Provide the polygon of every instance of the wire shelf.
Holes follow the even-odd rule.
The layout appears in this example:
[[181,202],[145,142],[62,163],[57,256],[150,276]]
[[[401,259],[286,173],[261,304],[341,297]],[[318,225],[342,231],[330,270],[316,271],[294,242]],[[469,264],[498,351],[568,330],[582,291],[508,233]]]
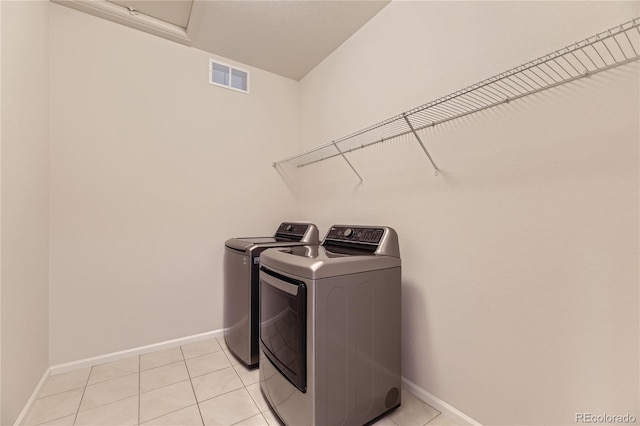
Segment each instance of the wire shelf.
[[345,154],[405,135],[413,134],[427,156],[437,175],[438,169],[419,136],[417,132],[423,129],[447,122],[533,94],[640,59],[640,17],[633,20],[541,57],[450,94],[328,143],[291,157],[273,163],[274,167],[282,165],[290,165],[301,167],[335,157],[343,157],[362,183],[362,179],[348,159]]

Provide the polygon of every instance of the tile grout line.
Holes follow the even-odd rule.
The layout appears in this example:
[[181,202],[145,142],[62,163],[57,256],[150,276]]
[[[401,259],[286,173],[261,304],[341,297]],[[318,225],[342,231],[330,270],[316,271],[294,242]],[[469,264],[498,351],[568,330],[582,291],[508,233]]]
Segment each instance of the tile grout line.
[[421,426],[427,426],[433,421],[441,415],[439,414],[437,415],[433,418],[428,421],[423,425]]
[[193,379],[198,378],[215,373],[222,371],[222,370],[233,369],[236,374],[237,374],[239,379],[241,379],[240,378],[237,372],[233,367],[234,366],[227,366],[214,370],[201,374],[192,377]]
[[93,365],[90,370],[85,383],[80,401],[76,410],[75,417],[74,415],[73,425],[77,424],[76,423],[80,408],[81,405],[85,395],[89,380],[93,371]]
[[147,368],[144,370],[140,370],[140,372],[146,372],[169,366],[170,365],[177,364],[181,362],[182,362],[186,363],[184,359],[183,359],[176,361],[172,361],[165,364],[159,365],[153,367]]
[[[220,396],[229,394],[229,393],[237,391],[243,388],[244,388],[244,384],[242,387],[230,390],[219,394],[209,398],[205,399],[201,401],[197,402],[198,404],[202,402],[206,402],[216,398]],[[253,402],[253,397],[252,400]]]
[[160,415],[146,420],[141,424],[145,425],[144,424],[157,419],[173,414],[190,407],[197,406],[197,402],[196,404],[192,404],[185,407],[180,408],[166,413]]
[[[215,370],[209,371],[208,372],[197,375],[191,376],[190,374],[190,378],[194,378],[193,379],[197,378],[213,373],[226,369],[230,367],[228,366],[225,367],[219,368]],[[187,369],[188,371],[188,366]]]
[[[210,352],[209,352],[188,358],[184,357],[185,361],[188,360],[200,358],[206,356],[207,356],[221,352],[225,352],[224,351],[223,349],[219,349],[221,350]],[[226,355],[225,356],[226,358]]]
[[185,382],[191,379],[187,378],[189,379],[184,379],[168,384],[155,388],[147,390],[144,392],[140,392],[146,394],[175,385],[181,383]]
[[[39,401],[66,393],[75,391],[79,389],[83,389],[83,395],[84,393],[84,389],[86,386],[86,380],[85,384],[74,388],[60,391],[45,395],[41,395],[44,388],[44,386],[40,389],[33,402],[33,406]],[[73,415],[72,413],[67,415],[62,415],[53,419],[49,419],[37,424],[36,426],[43,425],[49,422],[61,419]],[[33,413],[33,408],[29,414],[23,419],[23,423],[28,425],[31,420]],[[42,384],[46,384],[52,376],[50,372],[49,372],[44,383]],[[75,413],[77,414],[78,409]]]
[[84,384],[70,389],[64,390],[49,394],[41,396],[39,392],[35,401],[40,400],[55,396],[57,396],[61,394],[74,391],[79,389],[83,389],[85,386]]
[[[66,417],[69,417],[73,414],[68,414],[70,415],[62,415],[53,419],[49,419],[45,420],[42,422],[35,425],[36,426],[41,426],[45,425],[50,422],[62,419]],[[55,394],[56,395],[63,393],[68,392],[79,389],[81,388],[78,388],[67,391],[60,392]],[[24,424],[29,425],[29,422],[30,418],[26,418],[27,422]],[[36,398],[36,400],[38,400],[43,399],[41,398]],[[48,396],[44,397],[43,398],[47,398]]]
[[[137,395],[129,395],[131,396],[120,398],[120,399],[101,404],[94,407],[88,408],[90,409],[83,410],[83,413],[87,413],[92,411],[94,410],[101,409],[107,406],[117,404],[132,398],[136,396]],[[76,416],[79,415],[79,409],[76,415]],[[69,416],[64,416],[60,418],[68,417]],[[76,426],[83,426],[78,424],[77,424]]]
[[89,384],[88,382],[86,385],[86,387],[91,386],[93,386],[105,383],[109,381],[120,379],[136,374],[138,373],[134,372],[131,372],[133,373],[127,373],[120,376],[113,377],[108,379],[98,381],[94,383]]
[[186,362],[187,359],[191,359],[197,358],[203,356],[209,355],[213,353],[219,352],[224,349],[222,347],[217,340],[217,338],[213,338],[211,339],[203,340],[198,342],[194,342],[189,344],[184,345],[187,346],[193,344],[206,342],[208,340],[213,340],[220,348],[220,350],[216,350],[209,352],[201,353],[197,355],[191,356],[188,358],[184,355],[184,352],[182,347],[183,345],[179,346],[180,349],[182,353],[183,359]]
[[258,411],[258,413],[248,417],[244,419],[242,419],[237,422],[232,424],[231,426],[235,425],[250,418],[257,416],[259,414],[260,416],[264,418],[262,414],[262,412],[248,390],[245,385],[243,388],[247,394],[248,394],[250,399],[254,404],[254,405]]
[[[244,389],[248,393],[250,398],[258,410],[258,414],[266,421],[266,419],[263,414],[264,413],[260,408],[247,387],[248,385],[246,385],[240,376],[236,368],[236,365],[233,364],[231,359],[229,359],[231,354],[227,354],[224,349],[226,345],[226,340],[224,347],[218,340],[218,343],[221,348],[223,353],[227,359],[231,366],[238,376],[239,377]],[[233,424],[236,424],[247,419],[256,416],[254,415]],[[240,364],[236,364],[239,366],[244,367]],[[253,383],[249,385],[251,385],[256,384],[254,383]],[[232,392],[231,390],[230,392],[226,392],[228,393]]]
[[141,363],[141,355],[139,355],[138,358],[138,378],[139,376],[138,385],[138,417],[137,424],[140,425],[141,415]]
[[[137,395],[133,394],[131,395],[122,397],[122,396],[117,399],[99,404],[83,410],[83,412],[87,412],[96,409],[109,405],[117,403],[133,397]],[[86,391],[86,387],[84,392],[83,393],[83,398]],[[122,377],[127,377],[134,374],[129,374],[131,375],[124,376]],[[77,412],[78,415],[80,410],[79,411],[80,405]],[[117,379],[112,379],[115,380],[120,378],[115,378]],[[88,386],[92,386],[94,385],[90,385]],[[137,394],[139,395],[139,391]],[[140,382],[140,377],[139,380]]]
[[[149,368],[143,371],[149,371],[154,369],[163,367],[181,362],[184,364],[189,376],[189,371],[186,365],[186,361],[183,354],[181,346],[177,346],[179,347],[182,359],[183,360],[179,361],[172,362],[154,367]],[[150,419],[145,420],[145,423],[159,418],[179,411],[197,404],[197,397],[195,397],[195,391],[194,396],[196,403],[163,414]],[[180,383],[187,381],[187,379],[161,386],[157,388],[151,389],[143,393],[148,393]],[[141,400],[141,392],[139,397]],[[192,389],[193,391],[193,386],[191,383]],[[140,417],[140,411],[139,413],[139,419]],[[190,376],[189,379],[190,382]]]
[[[258,415],[259,415],[264,418],[258,407],[258,414],[255,414],[243,419],[239,420],[239,421],[232,424],[231,426],[233,426],[239,424],[239,423],[254,417]],[[255,406],[255,403],[252,398],[252,403],[253,401]]]
[[[235,359],[231,359],[232,356],[233,358],[233,356],[229,351],[229,356],[226,352],[223,347],[223,349],[222,349],[225,356],[233,368],[234,366],[233,361],[234,363]],[[225,344],[226,346],[226,341]],[[239,365],[238,363],[237,365]],[[231,357],[230,356],[231,354]]]
[[191,386],[195,401],[196,401],[196,406],[198,410],[202,424],[205,425],[204,419],[201,411],[200,406],[197,395],[196,395],[194,386],[192,380],[191,374],[187,365],[185,356],[183,351],[182,346],[180,346],[180,350],[183,358],[183,361],[189,377],[189,382]]
[[424,426],[426,426],[430,424],[434,421],[439,417],[443,415],[442,414],[441,412],[437,412],[439,413],[433,418],[426,423],[425,424]]

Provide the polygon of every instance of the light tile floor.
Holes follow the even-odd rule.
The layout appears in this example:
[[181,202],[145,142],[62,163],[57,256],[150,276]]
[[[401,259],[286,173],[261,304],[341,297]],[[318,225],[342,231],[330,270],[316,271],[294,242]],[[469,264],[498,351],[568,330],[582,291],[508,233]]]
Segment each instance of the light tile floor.
[[[27,425],[66,425],[96,426],[173,425],[177,426],[208,425],[253,425],[280,426],[279,421],[264,399],[259,387],[258,370],[247,370],[227,350],[223,338],[206,340],[49,377],[44,384],[25,423]],[[376,426],[456,425],[456,423],[408,392],[402,390],[402,406],[376,422]]]

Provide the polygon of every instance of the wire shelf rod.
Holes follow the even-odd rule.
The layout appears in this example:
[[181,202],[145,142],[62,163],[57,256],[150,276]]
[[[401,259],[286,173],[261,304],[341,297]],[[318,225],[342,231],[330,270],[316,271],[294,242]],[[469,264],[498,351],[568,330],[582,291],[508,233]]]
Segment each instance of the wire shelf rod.
[[[624,52],[620,44],[614,36],[613,38],[612,38],[618,47],[622,54],[624,58],[624,59],[628,59],[628,58]],[[610,34],[610,29],[609,32]]]
[[[638,53],[633,45],[633,44],[626,31],[622,33],[625,35],[625,36],[635,55],[636,55],[637,57]],[[639,32],[640,34],[640,29]]]
[[[536,90],[535,92],[523,94],[507,100],[490,105],[480,109],[467,112],[454,117],[450,117],[445,120],[433,123],[434,126],[449,121],[460,118],[464,116],[476,113],[496,106],[503,103],[506,103],[512,100],[516,100],[520,98],[531,94],[536,93],[564,84],[568,81],[564,81]],[[593,72],[592,75],[615,67],[622,64],[613,64]],[[574,81],[586,77],[583,75],[571,78],[569,81]],[[419,131],[432,126],[424,126],[422,127],[418,127],[414,130]],[[629,60],[625,61],[625,63],[632,62],[640,58],[630,58]]]
[[417,140],[419,144],[428,158],[435,171],[435,175],[438,175],[439,170],[430,154],[429,153],[417,132],[414,128],[408,116],[405,113],[404,118],[409,128]]
[[363,182],[363,180],[361,176],[357,171],[352,164],[340,149],[336,143],[335,141],[331,143],[333,143],[334,147],[338,150],[339,154],[345,161],[351,169],[357,176],[359,179],[361,185]]
[[[469,115],[481,111],[479,110],[474,110],[472,111],[462,112],[458,114],[439,121],[435,121],[428,124],[415,127],[414,131],[418,132],[427,128]],[[391,138],[385,138],[368,143],[361,146],[352,148],[347,150],[343,150],[343,154],[347,154],[357,150],[381,143],[387,140],[404,136],[413,133],[409,130],[404,132],[399,133]],[[297,167],[304,167],[304,166],[317,163],[327,159],[340,156],[339,152],[335,154],[303,164]],[[491,108],[504,103],[508,102],[508,100],[502,100],[486,106],[482,110]],[[619,65],[619,63],[597,71],[598,72],[606,70]],[[580,75],[572,78],[571,81],[576,80],[584,77],[584,75]],[[551,88],[551,86],[536,90],[539,92]],[[629,58],[628,63],[638,59]],[[561,83],[555,84],[560,86]],[[528,94],[520,96],[521,97],[528,95]],[[519,98],[515,97],[514,100]]]
[[300,167],[345,154],[398,137],[417,132],[424,129],[555,87],[562,84],[640,59],[640,17],[557,50],[511,69],[424,104],[336,140],[274,163],[274,165],[291,164]]

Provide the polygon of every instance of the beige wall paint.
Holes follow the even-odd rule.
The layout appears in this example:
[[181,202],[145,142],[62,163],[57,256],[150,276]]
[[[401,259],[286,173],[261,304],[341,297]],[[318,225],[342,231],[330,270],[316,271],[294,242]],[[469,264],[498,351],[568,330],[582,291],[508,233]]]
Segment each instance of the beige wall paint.
[[272,234],[281,220],[297,219],[295,200],[269,162],[295,150],[297,138],[297,105],[298,83],[251,67],[251,95],[247,95],[207,84],[208,54],[56,5],[51,5],[51,91],[51,365],[63,363],[222,328],[222,272],[223,242],[230,237]]
[[[577,412],[639,415],[638,364],[639,112],[639,63],[635,63],[426,131],[422,135],[442,173],[438,178],[412,137],[389,142],[349,155],[365,181],[362,187],[346,164],[337,158],[301,169],[300,213],[314,217],[322,230],[336,222],[391,225],[399,231],[403,264],[403,376],[483,424],[575,424]],[[638,2],[393,2],[301,81],[301,151],[326,142],[476,82],[639,15]]]
[[48,366],[49,319],[48,298],[48,245],[49,231],[48,226],[49,202],[48,179],[49,142],[48,131],[49,116],[48,107],[48,23],[49,3],[45,1],[20,2],[16,1],[2,1],[1,47],[2,60],[1,135],[1,244],[2,248],[1,267],[1,328],[2,351],[1,358],[2,424],[12,424],[17,418]]
[[[269,162],[335,138],[506,69],[639,14],[637,3],[480,3],[394,2],[302,81],[299,115],[296,83],[255,69],[249,97],[206,84],[206,54],[54,5],[50,6],[50,45],[46,47],[48,2],[2,2],[1,228],[2,424],[16,417],[47,366],[46,212],[46,116],[46,85],[50,86],[51,142],[50,169],[50,360],[51,365],[220,328],[222,241],[231,236],[269,232],[284,218],[316,220],[323,233],[334,222],[389,224],[400,231],[403,260],[403,376],[484,424],[574,424],[576,412],[638,413],[638,64],[627,66],[441,127],[423,135],[443,173],[435,178],[420,149],[410,139],[392,142],[351,156],[366,181],[360,188],[347,166],[334,159],[302,170],[301,180],[279,177]],[[23,239],[15,235],[29,223],[32,232]],[[49,82],[45,75],[47,48],[51,51]],[[31,333],[16,334],[16,323],[26,324]],[[14,279],[29,260],[29,269],[20,282]],[[268,206],[257,218],[251,209],[257,205]],[[16,135],[29,144],[6,144]],[[297,148],[299,118],[302,144]]]

